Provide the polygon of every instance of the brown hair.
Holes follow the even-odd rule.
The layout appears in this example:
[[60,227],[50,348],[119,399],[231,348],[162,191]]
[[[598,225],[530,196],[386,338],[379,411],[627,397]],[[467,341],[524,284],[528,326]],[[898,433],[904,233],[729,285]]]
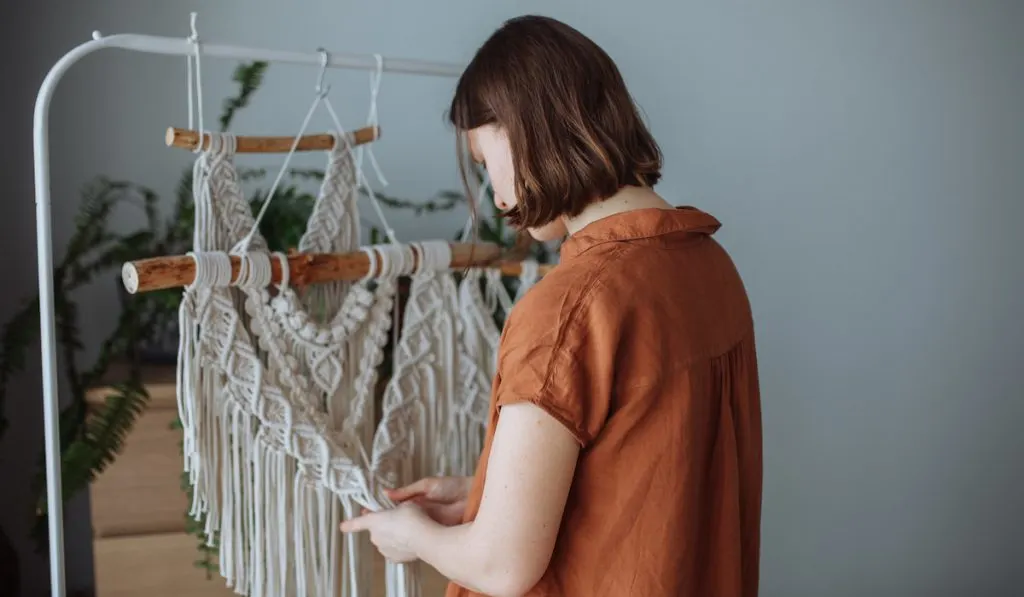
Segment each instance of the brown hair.
[[461,171],[467,190],[465,131],[488,124],[497,124],[509,137],[515,173],[516,208],[505,214],[518,227],[539,227],[563,215],[576,216],[590,203],[605,199],[627,185],[653,187],[659,179],[662,157],[659,147],[644,124],[614,62],[598,45],[570,26],[545,16],[523,16],[506,21],[479,49],[459,79],[449,113],[450,122],[458,129],[457,139]]

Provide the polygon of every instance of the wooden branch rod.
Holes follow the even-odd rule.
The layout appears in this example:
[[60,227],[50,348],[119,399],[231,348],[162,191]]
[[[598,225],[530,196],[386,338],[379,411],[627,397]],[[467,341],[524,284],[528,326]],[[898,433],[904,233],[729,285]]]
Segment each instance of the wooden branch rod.
[[[288,153],[295,140],[295,136],[236,136],[236,153]],[[195,150],[201,134],[196,130],[168,127],[165,137],[166,146]],[[335,142],[335,136],[328,133],[320,134],[304,135],[300,139],[295,151],[323,151],[333,149]],[[352,146],[373,142],[380,137],[380,127],[366,127],[346,133]],[[203,132],[201,149],[207,149],[210,145],[211,135]]]
[[[366,254],[360,251],[348,253],[328,254],[308,254],[296,253],[288,256],[289,270],[289,283],[298,286],[335,281],[362,279],[369,273],[370,262]],[[132,294],[186,286],[195,279],[195,261],[186,255],[151,258],[127,262],[122,266],[122,281],[127,291]],[[519,275],[522,270],[521,261],[503,260],[501,247],[492,243],[471,244],[467,243],[451,243],[452,251],[451,269],[456,270],[472,267],[498,268],[506,275]],[[281,269],[278,259],[271,259],[272,281],[276,283],[281,281]],[[237,278],[240,270],[240,259],[236,256],[231,256],[233,279]],[[538,274],[543,275],[553,269],[553,265],[540,265]]]

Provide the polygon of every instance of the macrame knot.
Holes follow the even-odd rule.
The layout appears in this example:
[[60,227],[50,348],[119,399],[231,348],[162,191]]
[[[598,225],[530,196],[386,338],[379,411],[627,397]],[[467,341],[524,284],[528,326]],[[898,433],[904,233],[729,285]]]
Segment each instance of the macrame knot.
[[419,260],[413,274],[427,273],[432,273],[444,271],[450,268],[452,256],[451,247],[447,241],[437,240],[420,241],[413,244],[419,255]]
[[244,289],[261,289],[270,285],[272,278],[270,256],[267,252],[259,251],[248,251],[238,255],[240,262],[239,274],[232,285]]
[[195,274],[193,282],[185,288],[190,290],[196,288],[212,288],[230,286],[232,277],[230,256],[226,253],[221,251],[191,251],[186,254],[192,258],[195,264]]

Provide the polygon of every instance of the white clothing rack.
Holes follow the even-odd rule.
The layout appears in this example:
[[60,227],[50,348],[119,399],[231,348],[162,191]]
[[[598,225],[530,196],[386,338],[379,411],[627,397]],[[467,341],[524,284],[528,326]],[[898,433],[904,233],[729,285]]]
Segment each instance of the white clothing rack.
[[[186,56],[195,52],[195,45],[188,39],[132,34],[120,34],[105,37],[95,31],[93,39],[71,50],[55,63],[44,80],[38,93],[34,111],[34,162],[42,371],[51,589],[52,597],[66,597],[64,564],[61,472],[56,362],[56,350],[52,250],[48,127],[50,104],[58,83],[69,68],[87,55],[104,48],[116,48],[144,53]],[[199,45],[201,56],[321,66],[324,56],[318,52],[294,52],[203,43]],[[436,76],[457,77],[462,73],[459,65],[403,59],[383,59],[383,71]],[[377,71],[378,63],[376,56],[330,53],[326,67]]]

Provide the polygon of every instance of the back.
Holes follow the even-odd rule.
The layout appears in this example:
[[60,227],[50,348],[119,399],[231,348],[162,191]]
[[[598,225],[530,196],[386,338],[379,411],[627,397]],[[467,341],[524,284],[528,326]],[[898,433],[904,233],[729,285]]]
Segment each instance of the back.
[[[727,253],[710,237],[720,226],[713,217],[689,207],[673,210],[640,210],[608,217],[584,228],[563,245],[561,265],[523,298],[505,328],[492,402],[490,428],[494,429],[501,406],[524,399],[539,405],[563,423],[580,442],[582,449],[550,567],[529,596],[682,596],[751,597],[757,594],[762,473],[760,404],[752,319],[744,287]],[[467,509],[467,521],[473,518],[480,502],[491,438],[489,433]],[[448,595],[471,595],[453,585]]]

